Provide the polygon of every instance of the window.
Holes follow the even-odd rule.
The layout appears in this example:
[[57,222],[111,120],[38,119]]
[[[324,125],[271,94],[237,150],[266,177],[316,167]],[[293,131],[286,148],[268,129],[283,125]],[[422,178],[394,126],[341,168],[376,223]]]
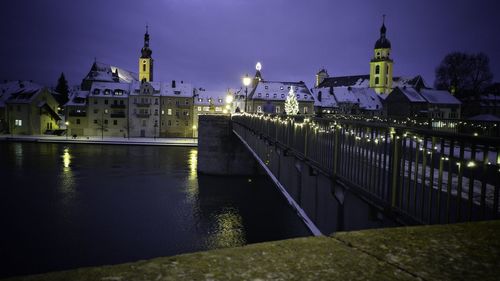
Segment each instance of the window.
[[203,111],[209,111],[209,107],[208,106],[204,106],[203,109]]
[[164,115],[165,113],[165,111],[163,109],[161,112],[161,115]]
[[114,95],[118,96],[122,96],[123,94],[123,90],[116,89],[114,92]]
[[261,106],[257,106],[257,111],[258,113],[262,113],[262,110]]
[[198,102],[202,102],[204,100],[202,98],[198,98]]
[[107,114],[108,114],[109,110],[108,112],[108,109],[104,109],[104,113]]
[[17,111],[20,112],[21,110],[21,109],[20,105],[17,105]]
[[305,115],[306,114],[308,113],[308,108],[307,107],[303,107],[303,111]]
[[222,99],[218,99],[218,102],[221,103],[223,102]]
[[108,120],[106,119],[104,119],[104,124],[107,125],[108,124]]
[[93,94],[95,95],[99,95],[100,91],[99,89],[94,89]]
[[113,120],[113,125],[117,125],[118,124],[117,120]]
[[186,99],[185,101],[185,105],[189,105],[189,99]]
[[283,90],[285,88],[282,86],[280,86],[280,90]]
[[167,115],[172,115],[172,109],[168,108],[167,111]]
[[104,101],[105,106],[106,105],[108,104],[108,100],[106,98]]
[[176,110],[175,115],[177,117],[179,117],[179,110]]
[[266,84],[265,89],[268,89],[268,86]]
[[380,72],[380,66],[378,65],[376,65],[375,70],[375,74],[379,74]]
[[200,106],[198,106],[197,109],[198,111],[202,111],[202,107]]
[[97,119],[94,119],[93,122],[95,124],[99,123],[98,122]]
[[100,111],[97,109],[95,109],[93,110],[94,114],[96,114]]
[[262,94],[260,93],[258,93],[258,97],[260,98]]
[[116,101],[115,99],[113,102],[114,105],[117,105],[118,103],[117,99]]
[[76,124],[80,125],[78,124],[80,124],[80,119],[76,119]]
[[222,108],[220,107],[215,107],[215,111],[217,112],[221,112],[222,110]]
[[144,60],[143,65],[143,70],[145,73],[146,69],[146,63]]
[[277,94],[275,94],[277,93],[273,94],[273,98],[276,99],[277,98]]
[[375,77],[375,85],[378,85],[379,83],[379,77]]
[[155,105],[158,105],[159,101],[158,102],[158,98],[155,98]]
[[183,112],[183,116],[189,116],[189,111],[188,110],[184,110]]
[[142,126],[145,127],[146,127],[146,120],[142,120]]
[[22,126],[22,120],[18,119],[16,119],[15,122],[15,126],[20,127]]
[[157,116],[158,114],[158,109],[155,109],[154,114],[155,115]]
[[124,105],[124,101],[122,100],[120,100],[120,105]]
[[281,94],[281,98],[284,98],[286,96],[283,94]]
[[269,93],[266,93],[266,98],[269,98]]
[[175,101],[176,106],[180,106],[178,105],[180,104],[178,100]]
[[168,126],[169,126],[173,125],[171,124],[171,120],[168,120]]
[[110,95],[111,91],[112,90],[106,89],[104,91],[104,95]]
[[96,99],[94,99],[93,102],[93,104],[98,104],[98,100]]
[[377,58],[380,58],[380,52],[377,52],[377,56],[376,54]]
[[185,126],[189,126],[189,122],[187,121],[185,121]]
[[276,113],[280,113],[280,106],[276,106],[275,109]]

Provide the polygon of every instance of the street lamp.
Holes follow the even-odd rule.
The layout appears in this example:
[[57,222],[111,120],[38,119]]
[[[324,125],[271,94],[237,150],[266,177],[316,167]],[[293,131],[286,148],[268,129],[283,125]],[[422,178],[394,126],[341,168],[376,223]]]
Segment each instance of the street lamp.
[[65,122],[66,128],[66,140],[68,140],[69,126],[70,123],[67,121]]
[[247,100],[248,90],[248,86],[249,86],[251,82],[251,78],[250,78],[247,73],[243,79],[243,83],[245,87],[245,112],[247,112]]

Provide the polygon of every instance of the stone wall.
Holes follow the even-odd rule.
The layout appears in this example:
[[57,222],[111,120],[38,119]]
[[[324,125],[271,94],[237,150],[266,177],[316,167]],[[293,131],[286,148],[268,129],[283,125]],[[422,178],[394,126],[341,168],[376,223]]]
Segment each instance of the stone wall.
[[198,172],[210,175],[251,175],[257,173],[257,164],[253,157],[248,151],[237,137],[233,134],[230,116],[222,115],[199,115],[198,138]]

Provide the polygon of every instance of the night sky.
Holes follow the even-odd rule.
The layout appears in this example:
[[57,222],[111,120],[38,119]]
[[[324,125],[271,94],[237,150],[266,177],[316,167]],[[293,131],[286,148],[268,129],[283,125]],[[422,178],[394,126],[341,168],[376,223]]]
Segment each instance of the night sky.
[[266,80],[296,81],[303,80],[312,88],[315,73],[324,66],[331,76],[367,74],[375,42],[379,36],[382,14],[386,14],[387,36],[392,44],[392,57],[395,62],[394,76],[410,76],[421,74],[429,84],[433,84],[435,68],[446,54],[452,51],[485,52],[489,57],[495,81],[500,81],[500,4],[495,0],[414,1],[388,0],[344,1],[322,0],[167,0],[160,1],[101,0],[18,0],[2,2],[0,13],[1,55],[0,80],[15,80],[22,79],[31,80],[54,86],[60,73],[64,72],[71,84],[79,84],[88,71],[95,57],[98,61],[118,66],[136,72],[146,24],[150,25],[151,45],[155,62],[155,81],[185,80],[205,89],[218,90],[240,86],[242,76],[246,73],[253,75],[255,63],[260,60],[263,65],[262,73]]

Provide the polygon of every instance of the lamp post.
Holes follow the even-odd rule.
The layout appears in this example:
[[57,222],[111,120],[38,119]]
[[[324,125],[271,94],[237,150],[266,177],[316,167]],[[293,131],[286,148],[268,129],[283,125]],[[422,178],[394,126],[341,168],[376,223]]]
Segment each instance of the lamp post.
[[247,73],[243,79],[243,83],[245,87],[245,112],[247,112],[247,102],[248,90],[248,86],[249,86],[251,82],[251,78],[250,78]]
[[66,128],[66,140],[68,140],[69,126],[70,123],[67,121],[65,122]]

